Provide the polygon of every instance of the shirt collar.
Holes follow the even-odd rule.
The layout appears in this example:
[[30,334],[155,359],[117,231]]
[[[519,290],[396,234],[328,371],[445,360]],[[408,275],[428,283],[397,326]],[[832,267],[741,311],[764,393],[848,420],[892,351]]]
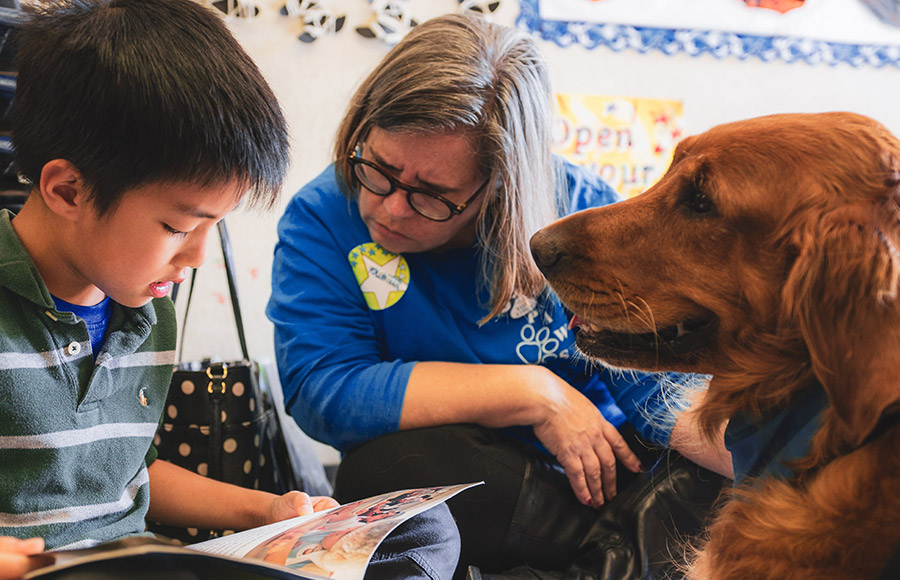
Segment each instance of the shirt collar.
[[33,261],[12,226],[11,221],[14,215],[10,210],[2,209],[0,213],[0,285],[45,308],[55,308],[52,298],[41,277]]

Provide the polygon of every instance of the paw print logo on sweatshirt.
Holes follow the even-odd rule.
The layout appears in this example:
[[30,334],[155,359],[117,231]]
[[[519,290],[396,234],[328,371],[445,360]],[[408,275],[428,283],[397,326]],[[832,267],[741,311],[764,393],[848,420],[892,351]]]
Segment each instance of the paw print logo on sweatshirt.
[[404,295],[410,281],[410,274],[408,264],[402,255],[389,252],[373,241],[356,247],[347,255],[354,274],[369,308],[373,310],[382,310],[390,307],[397,303]]
[[520,341],[516,346],[516,354],[521,361],[526,364],[543,364],[550,360],[569,357],[569,350],[565,347],[570,335],[567,324],[556,324],[550,313],[534,307],[524,315],[524,323],[520,330]]

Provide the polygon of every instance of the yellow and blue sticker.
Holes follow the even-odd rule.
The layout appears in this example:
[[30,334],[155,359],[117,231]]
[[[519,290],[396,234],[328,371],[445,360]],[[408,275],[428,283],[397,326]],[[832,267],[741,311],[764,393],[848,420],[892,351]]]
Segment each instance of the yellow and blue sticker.
[[395,304],[402,298],[408,287],[410,280],[410,273],[407,261],[402,255],[389,252],[373,241],[359,245],[348,254],[348,259],[367,304],[371,310],[384,310]]

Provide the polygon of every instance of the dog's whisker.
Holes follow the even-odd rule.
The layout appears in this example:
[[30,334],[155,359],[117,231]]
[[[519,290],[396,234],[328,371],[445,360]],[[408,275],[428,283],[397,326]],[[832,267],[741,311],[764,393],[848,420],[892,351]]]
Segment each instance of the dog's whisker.
[[629,305],[639,312],[640,310],[638,306],[626,298],[626,293],[624,285],[620,279],[615,279],[618,286],[617,292],[617,296],[625,314],[626,320],[630,320],[632,314],[632,310]]
[[[632,316],[636,316],[639,322],[649,327],[652,325],[652,312],[649,316],[645,314],[643,309],[641,306],[625,296],[623,291],[618,296],[627,320],[630,321]],[[645,300],[644,303],[646,305]]]
[[[655,318],[652,308],[644,298],[637,296],[636,298],[641,301],[646,308],[647,316],[646,323],[650,329],[654,336],[654,342],[656,354],[656,364],[659,365],[660,357],[660,338],[657,330]],[[643,308],[639,310],[643,313]]]
[[645,299],[644,299],[639,296],[634,297],[641,302],[643,306],[640,306],[631,300],[627,301],[636,311],[643,315],[638,319],[646,325],[650,332],[656,333],[656,328],[655,317],[652,309]]

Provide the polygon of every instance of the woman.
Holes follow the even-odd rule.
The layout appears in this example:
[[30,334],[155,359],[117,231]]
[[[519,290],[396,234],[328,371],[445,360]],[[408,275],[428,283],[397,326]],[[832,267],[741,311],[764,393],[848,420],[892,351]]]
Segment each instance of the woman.
[[[413,486],[485,480],[485,484],[448,502],[460,528],[463,545],[459,574],[470,564],[496,570],[526,562],[545,567],[561,567],[570,559],[601,506],[615,495],[624,475],[641,470],[641,463],[620,432],[630,433],[626,415],[657,440],[666,441],[665,429],[655,434],[638,411],[658,389],[654,379],[618,376],[578,358],[566,314],[531,259],[528,240],[534,232],[564,213],[617,201],[616,193],[596,176],[555,159],[551,154],[551,92],[544,60],[529,35],[470,16],[448,15],[420,24],[386,56],[355,93],[337,134],[333,164],[295,196],[281,219],[273,269],[273,293],[266,312],[274,324],[278,365],[289,411],[308,434],[345,452],[334,491],[340,502]],[[624,406],[617,406],[608,389],[613,387]]]

